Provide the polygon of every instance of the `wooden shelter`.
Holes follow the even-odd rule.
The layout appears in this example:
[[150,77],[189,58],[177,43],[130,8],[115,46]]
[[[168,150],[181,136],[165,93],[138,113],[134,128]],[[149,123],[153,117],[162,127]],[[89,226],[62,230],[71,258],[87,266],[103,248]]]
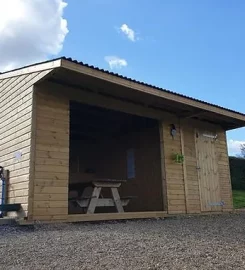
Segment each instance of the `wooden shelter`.
[[[169,214],[176,214],[231,211],[233,207],[226,137],[226,131],[245,126],[245,115],[240,113],[127,78],[64,57],[14,70],[0,74],[0,126],[0,165],[10,171],[7,186],[7,203],[21,203],[23,218],[28,221],[75,221],[159,217]],[[84,194],[85,186],[90,188],[90,193]]]

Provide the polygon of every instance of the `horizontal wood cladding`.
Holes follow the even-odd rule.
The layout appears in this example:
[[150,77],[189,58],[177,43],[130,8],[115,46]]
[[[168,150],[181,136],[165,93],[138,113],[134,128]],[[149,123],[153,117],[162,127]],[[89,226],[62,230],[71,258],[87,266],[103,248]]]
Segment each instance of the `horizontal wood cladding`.
[[[31,147],[32,131],[33,98],[34,89],[33,84],[48,74],[50,70],[46,71],[40,71],[8,78],[0,80],[0,97],[1,95],[0,104],[1,109],[0,112],[0,143],[1,141],[0,150],[0,165],[9,170],[10,172],[10,177],[9,182],[7,185],[7,203],[21,203],[26,216],[27,215],[28,205],[29,182],[30,178]],[[21,154],[19,157],[16,157],[17,152]],[[15,215],[15,213],[11,213],[11,215]]]
[[[217,153],[217,157],[221,198],[225,203],[223,207],[223,211],[227,211],[232,210],[232,196],[229,165],[227,149],[226,134],[219,126],[209,124],[199,121],[195,121],[188,119],[182,120],[173,117],[173,118],[163,121],[163,147],[164,157],[165,177],[163,174],[163,186],[166,181],[168,213],[201,213],[201,203],[199,181],[198,176],[195,137],[195,129],[209,130],[210,132],[217,133],[218,137],[217,141],[215,143],[215,148]],[[184,153],[184,164],[177,164],[174,162],[172,157],[174,153]],[[174,124],[177,130],[177,134],[173,139],[170,133],[171,124]]]
[[[183,165],[175,163],[172,156],[176,153],[181,153],[182,151],[181,146],[180,127],[178,118],[172,117],[172,119],[167,119],[161,123],[163,132],[161,136],[163,136],[161,145],[164,149],[163,150],[162,157],[164,154],[165,170],[165,182],[163,183],[166,187],[167,193],[166,191],[167,197],[167,208],[169,213],[186,213],[185,193],[184,178]],[[172,137],[170,131],[172,123],[174,124],[177,130],[176,136]]]
[[185,181],[186,203],[187,213],[198,213],[201,211],[200,198],[199,184],[198,180],[197,163],[196,157],[195,138],[195,130],[192,124],[187,121],[182,121],[181,126],[183,136],[183,140],[184,158],[184,164],[186,172]]
[[37,220],[53,220],[66,219],[68,212],[68,185],[69,163],[69,99],[49,94],[46,88],[37,88],[36,101],[35,150],[35,164],[33,188],[33,214],[32,219]]
[[228,211],[233,209],[232,191],[231,184],[231,180],[229,162],[226,133],[224,130],[219,130],[217,133],[218,137],[216,150],[217,154],[218,162],[218,169],[220,180],[220,184],[221,200],[223,200],[225,204],[224,203],[223,209],[224,211]]

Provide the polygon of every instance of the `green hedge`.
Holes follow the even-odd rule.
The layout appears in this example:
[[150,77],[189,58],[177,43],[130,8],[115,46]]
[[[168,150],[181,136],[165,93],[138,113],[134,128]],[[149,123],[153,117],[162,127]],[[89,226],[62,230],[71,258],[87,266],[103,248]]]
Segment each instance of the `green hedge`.
[[237,190],[245,190],[245,160],[244,158],[230,157],[229,158],[230,165],[231,177],[232,189]]

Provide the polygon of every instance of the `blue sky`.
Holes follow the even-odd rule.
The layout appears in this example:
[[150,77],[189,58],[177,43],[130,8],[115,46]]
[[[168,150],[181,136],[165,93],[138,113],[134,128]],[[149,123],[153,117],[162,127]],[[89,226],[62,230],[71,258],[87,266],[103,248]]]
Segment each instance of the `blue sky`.
[[[103,68],[108,69],[126,76],[209,102],[245,113],[244,99],[245,79],[245,15],[245,0],[209,0],[202,1],[192,0],[76,0],[34,0],[30,1],[20,0],[0,0],[0,70],[5,70],[24,65],[63,55]],[[240,142],[245,142],[245,128],[228,132],[230,154],[238,154]],[[13,2],[16,7],[12,9]]]
[[[116,0],[92,0],[76,1],[68,0],[68,5],[65,10],[64,17],[68,20],[69,33],[66,38],[61,54],[104,68],[109,69],[108,64],[103,57],[111,55],[127,60],[127,65],[114,71],[127,76],[203,100],[245,113],[245,75],[245,18],[244,14],[245,6],[245,1],[211,0],[200,1],[188,0],[184,1],[176,0],[167,1],[159,0],[150,1],[146,0],[137,1],[127,0],[122,1]],[[245,128],[234,131],[228,132],[228,140],[245,141]],[[131,40],[119,29],[124,23],[135,32],[135,41]]]

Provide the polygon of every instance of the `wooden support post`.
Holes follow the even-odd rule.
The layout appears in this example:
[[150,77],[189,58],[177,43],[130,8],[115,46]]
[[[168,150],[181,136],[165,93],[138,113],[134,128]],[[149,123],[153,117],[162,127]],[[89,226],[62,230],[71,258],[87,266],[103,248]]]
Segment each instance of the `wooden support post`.
[[159,125],[160,139],[160,144],[161,162],[161,166],[162,184],[162,191],[163,209],[165,211],[167,211],[168,207],[167,194],[166,175],[165,164],[164,144],[164,125],[163,121],[159,121]]
[[185,202],[186,210],[187,214],[189,212],[188,207],[188,192],[187,177],[186,162],[185,158],[184,143],[184,137],[183,126],[185,125],[182,125],[182,121],[180,119],[179,124],[180,133],[181,145],[181,150],[183,157],[184,155],[184,160],[182,164],[183,170],[184,185],[185,197]]

